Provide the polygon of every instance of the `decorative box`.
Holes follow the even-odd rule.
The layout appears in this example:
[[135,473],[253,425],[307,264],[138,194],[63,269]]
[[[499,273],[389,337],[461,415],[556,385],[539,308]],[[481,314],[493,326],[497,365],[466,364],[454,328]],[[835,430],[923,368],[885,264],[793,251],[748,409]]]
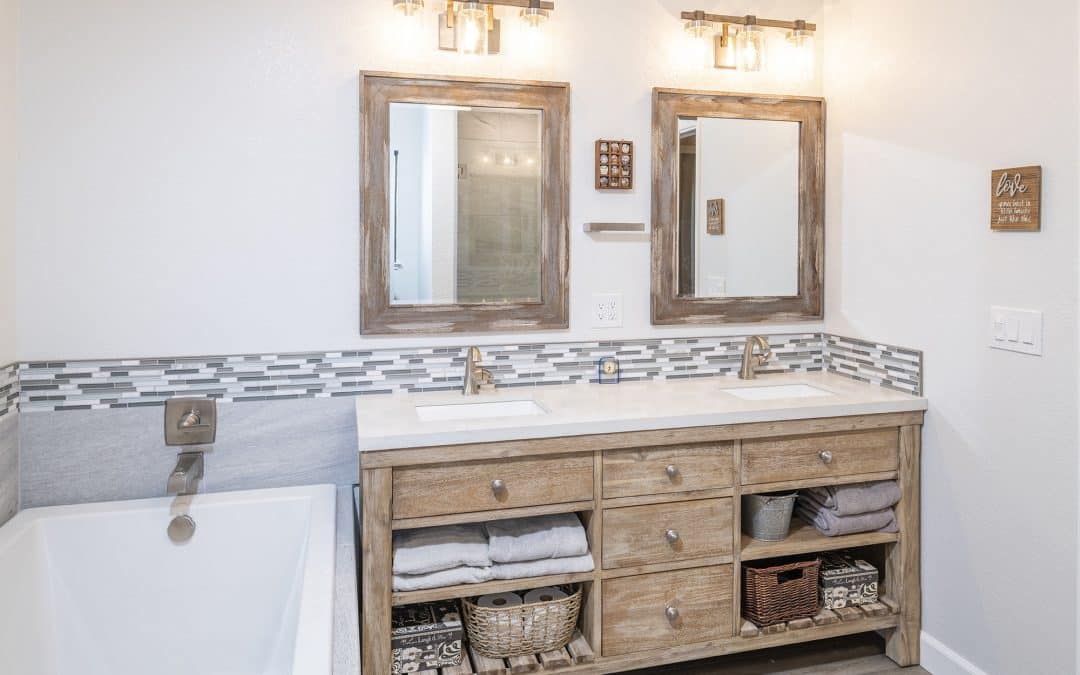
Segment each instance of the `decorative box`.
[[820,584],[821,604],[823,609],[835,609],[878,602],[878,590],[879,574],[877,568],[863,560],[857,560],[843,554],[828,554],[821,558]]
[[462,661],[463,626],[459,607],[456,602],[444,601],[396,607],[392,613],[392,633],[391,637],[392,659],[391,675],[397,675],[460,665]]

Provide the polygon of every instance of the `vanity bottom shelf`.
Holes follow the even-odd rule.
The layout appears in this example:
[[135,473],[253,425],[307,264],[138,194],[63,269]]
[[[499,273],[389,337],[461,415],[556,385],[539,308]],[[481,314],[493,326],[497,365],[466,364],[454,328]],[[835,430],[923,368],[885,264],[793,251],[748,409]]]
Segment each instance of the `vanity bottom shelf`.
[[545,671],[554,671],[572,666],[594,663],[595,654],[585,638],[580,632],[576,632],[570,644],[562,649],[541,654],[524,656],[507,659],[496,659],[485,657],[474,651],[471,646],[467,648],[462,661],[458,666],[434,670],[421,671],[416,675],[512,675]]
[[815,617],[801,619],[760,627],[749,621],[744,619],[740,631],[740,638],[754,638],[788,632],[793,632],[820,626],[825,626],[840,623],[848,624],[899,614],[900,609],[899,604],[887,597],[882,597],[879,602],[834,610],[822,609]]

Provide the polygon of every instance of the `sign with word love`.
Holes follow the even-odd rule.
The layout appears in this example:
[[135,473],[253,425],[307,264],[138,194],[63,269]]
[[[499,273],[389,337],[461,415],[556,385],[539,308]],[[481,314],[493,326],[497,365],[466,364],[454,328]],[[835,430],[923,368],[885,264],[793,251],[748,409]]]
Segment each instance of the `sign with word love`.
[[1042,168],[1038,166],[1023,167],[992,171],[991,228],[997,231],[1039,231],[1041,227],[1041,194]]

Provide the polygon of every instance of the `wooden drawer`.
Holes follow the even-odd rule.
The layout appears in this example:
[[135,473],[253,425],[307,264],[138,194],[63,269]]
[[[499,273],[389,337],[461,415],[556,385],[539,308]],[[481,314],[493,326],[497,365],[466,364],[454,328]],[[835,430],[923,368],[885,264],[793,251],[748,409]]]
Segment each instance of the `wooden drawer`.
[[746,485],[774,482],[892,471],[898,469],[898,428],[878,430],[784,438],[755,439],[742,441],[741,482]]
[[398,519],[592,500],[594,456],[588,454],[534,459],[523,459],[400,468],[393,471],[393,517]]
[[733,484],[733,442],[677,446],[641,450],[607,451],[603,457],[603,498],[610,498],[683,492],[728,487]]
[[[692,644],[725,638],[731,635],[733,577],[732,565],[710,567],[642,575],[604,580],[602,587],[602,654],[608,656]],[[669,608],[676,611],[669,617]]]
[[610,509],[604,510],[602,557],[602,567],[606,569],[643,565],[731,554],[733,548],[732,515],[732,498],[723,498]]

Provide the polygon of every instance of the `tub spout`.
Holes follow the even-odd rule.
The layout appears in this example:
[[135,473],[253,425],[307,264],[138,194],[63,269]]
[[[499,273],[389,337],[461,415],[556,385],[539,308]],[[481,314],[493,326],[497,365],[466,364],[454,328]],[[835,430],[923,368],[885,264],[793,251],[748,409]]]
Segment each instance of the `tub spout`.
[[176,465],[168,478],[167,491],[168,495],[177,495],[194,494],[197,488],[197,481],[204,476],[204,458],[202,452],[186,452],[178,454]]

